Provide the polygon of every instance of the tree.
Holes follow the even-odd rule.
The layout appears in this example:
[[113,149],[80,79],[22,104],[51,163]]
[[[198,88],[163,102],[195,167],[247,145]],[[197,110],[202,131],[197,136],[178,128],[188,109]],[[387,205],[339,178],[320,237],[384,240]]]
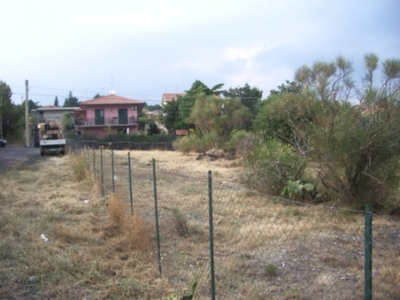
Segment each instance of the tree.
[[[400,134],[400,60],[392,59],[383,61],[381,65],[381,77],[377,72],[379,68],[379,58],[373,54],[368,54],[364,57],[366,70],[361,86],[354,86],[349,76],[350,63],[343,59],[339,60],[335,63],[318,62],[312,69],[303,68],[296,75],[301,83],[302,89],[300,93],[283,92],[270,96],[261,109],[253,126],[263,141],[250,152],[260,154],[257,158],[259,163],[253,164],[253,169],[268,171],[261,162],[272,161],[262,153],[271,153],[266,150],[260,151],[270,140],[278,140],[284,147],[289,146],[289,152],[303,158],[303,162],[312,166],[309,170],[317,176],[308,179],[314,181],[321,195],[327,199],[340,199],[344,203],[360,209],[366,203],[373,203],[377,209],[382,208],[388,203],[395,209],[400,209],[397,192],[400,181]],[[362,105],[356,106],[348,102],[350,89],[356,91]],[[302,174],[301,169],[291,174],[291,180],[303,180],[307,178],[293,178]],[[280,162],[269,169],[271,174],[286,164]],[[258,180],[267,178],[264,174]],[[247,172],[253,176],[255,172]],[[379,81],[384,83],[379,85]]]
[[11,104],[11,98],[12,94],[11,89],[6,83],[0,80],[0,115],[5,111],[6,107],[10,102]]
[[228,90],[223,91],[224,98],[225,97],[234,98],[238,98],[243,105],[246,106],[253,115],[256,115],[260,106],[262,97],[263,91],[262,91],[255,87],[251,88],[249,84],[247,82],[243,87],[231,88]]
[[153,135],[160,134],[160,130],[157,125],[157,124],[153,122],[149,124],[149,129],[147,130],[147,134],[149,135]]
[[102,97],[104,96],[98,93],[92,98],[94,99],[96,99]]
[[154,111],[161,110],[162,108],[162,106],[158,104],[154,105],[147,105],[146,108],[148,111]]
[[[6,138],[18,138],[22,136],[23,131],[25,127],[25,100],[20,105],[16,105],[12,102],[11,98],[12,94],[11,89],[5,82],[0,81],[0,136],[4,136]],[[28,102],[28,108],[29,114],[33,108],[34,109],[39,108],[38,103],[30,100]]]
[[62,115],[62,120],[61,122],[65,130],[72,130],[74,127],[73,119],[70,113],[66,112]]
[[276,90],[274,89],[270,91],[270,96],[271,96],[283,93],[300,93],[302,89],[302,87],[299,83],[294,81],[290,81],[286,80],[286,83],[279,86],[278,86]]
[[303,66],[298,69],[295,74],[295,82],[300,85],[303,91],[310,93],[314,93],[318,99],[326,101],[333,101],[337,100],[348,101],[354,91],[354,83],[351,76],[353,71],[352,63],[340,56],[333,62],[316,61],[312,67]]
[[200,94],[209,95],[219,95],[223,92],[219,89],[224,85],[219,83],[210,89],[205,84],[198,80],[196,80],[192,85],[189,90],[185,91],[187,93],[183,96],[179,96],[175,101],[171,101],[162,107],[163,114],[161,119],[165,126],[168,130],[179,129],[194,129],[195,125],[190,121],[190,117],[193,106],[197,98]]
[[207,96],[204,94],[200,94],[196,100],[192,110],[191,115],[189,120],[195,124],[197,130],[198,130],[203,134],[214,133],[223,140],[229,138],[233,130],[242,128],[244,123],[251,118],[251,114],[248,108],[242,104],[238,99],[223,99],[212,96]]
[[58,107],[59,105],[58,97],[56,95],[54,102],[54,106]]
[[78,105],[79,100],[78,98],[73,96],[72,91],[70,91],[68,97],[65,99],[63,107],[77,107]]

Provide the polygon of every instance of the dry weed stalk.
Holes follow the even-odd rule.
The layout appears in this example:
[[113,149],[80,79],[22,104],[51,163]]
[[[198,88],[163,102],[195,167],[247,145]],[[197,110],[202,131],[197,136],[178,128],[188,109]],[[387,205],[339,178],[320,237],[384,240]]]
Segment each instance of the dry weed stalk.
[[120,231],[126,238],[130,249],[136,249],[143,253],[144,253],[148,250],[149,240],[149,229],[144,220],[141,216],[137,215],[130,215],[129,212],[128,206],[122,202],[120,195],[116,194],[110,194],[108,202],[108,213],[111,220],[114,225],[117,226]]

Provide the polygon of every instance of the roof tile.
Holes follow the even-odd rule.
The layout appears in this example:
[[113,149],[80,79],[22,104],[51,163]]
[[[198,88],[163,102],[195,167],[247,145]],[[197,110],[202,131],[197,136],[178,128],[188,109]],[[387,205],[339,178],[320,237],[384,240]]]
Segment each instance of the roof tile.
[[131,99],[114,94],[110,94],[110,95],[105,96],[80,102],[79,104],[80,106],[99,105],[104,105],[123,104],[143,104],[145,103],[138,100],[132,99]]

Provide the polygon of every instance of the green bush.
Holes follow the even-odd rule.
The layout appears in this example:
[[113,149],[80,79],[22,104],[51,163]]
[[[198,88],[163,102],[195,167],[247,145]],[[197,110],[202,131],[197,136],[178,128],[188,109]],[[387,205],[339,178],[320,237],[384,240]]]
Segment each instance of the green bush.
[[296,153],[292,147],[275,139],[271,139],[264,142],[260,142],[256,145],[245,155],[243,160],[244,168],[241,178],[244,183],[250,188],[255,189],[261,192],[268,193],[274,195],[280,195],[288,180],[292,178],[302,178],[307,162],[305,158]]
[[235,157],[240,157],[247,153],[248,151],[252,146],[256,139],[253,133],[245,131],[246,130],[240,130],[238,131],[234,131],[230,139],[226,144],[226,150],[231,153],[235,153]]
[[194,135],[188,135],[190,136],[186,136],[178,138],[173,142],[173,149],[176,150],[180,151],[184,153],[188,153],[194,151],[195,151],[195,145],[197,142],[197,137]]
[[173,144],[173,148],[184,153],[194,152],[203,153],[215,147],[221,146],[221,142],[218,136],[214,133],[210,133],[199,136],[193,132],[191,135],[182,137],[176,140]]

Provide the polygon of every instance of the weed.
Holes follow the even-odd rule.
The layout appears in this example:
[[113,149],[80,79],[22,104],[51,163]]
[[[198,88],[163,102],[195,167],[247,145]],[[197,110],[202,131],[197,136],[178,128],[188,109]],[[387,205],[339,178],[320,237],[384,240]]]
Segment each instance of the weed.
[[107,210],[110,218],[114,225],[121,229],[124,227],[125,217],[125,216],[127,209],[127,205],[123,204],[121,200],[121,196],[117,194],[110,194],[108,199],[108,203]]
[[289,216],[302,216],[305,214],[302,212],[297,208],[292,207],[288,207],[286,210],[286,215]]
[[78,155],[73,159],[73,168],[75,179],[78,181],[82,181],[86,179],[87,177],[87,164],[86,157],[82,153]]
[[129,246],[132,249],[136,249],[143,253],[146,253],[149,247],[149,238],[150,236],[148,227],[142,217],[138,215],[127,215],[125,221],[124,232],[128,240]]
[[282,196],[286,195],[286,194],[290,197],[294,196],[299,197],[304,196],[305,193],[309,193],[313,191],[314,189],[314,185],[310,183],[304,183],[300,180],[292,181],[294,180],[289,179],[286,185],[283,189],[281,195]]
[[189,229],[188,225],[187,218],[181,211],[180,209],[175,207],[172,210],[174,218],[174,224],[179,236],[183,237],[187,237],[189,234]]
[[266,276],[271,277],[276,277],[278,273],[278,268],[275,264],[271,263],[270,263],[264,267],[264,271]]
[[[197,282],[195,282],[192,286],[191,293],[187,295],[183,296],[180,298],[179,299],[180,300],[192,300],[194,296],[195,291],[197,286]],[[179,298],[175,295],[171,297],[166,298],[168,299],[166,300],[179,300],[177,299]]]

